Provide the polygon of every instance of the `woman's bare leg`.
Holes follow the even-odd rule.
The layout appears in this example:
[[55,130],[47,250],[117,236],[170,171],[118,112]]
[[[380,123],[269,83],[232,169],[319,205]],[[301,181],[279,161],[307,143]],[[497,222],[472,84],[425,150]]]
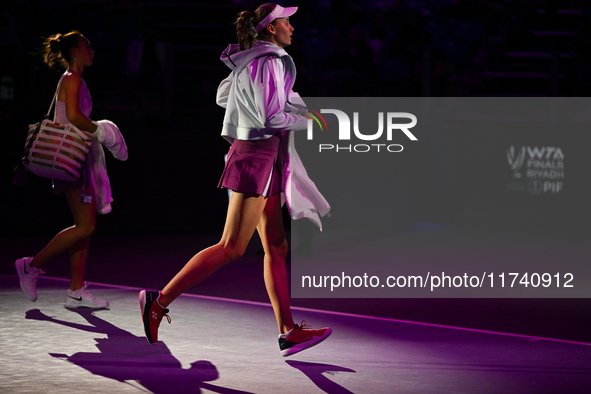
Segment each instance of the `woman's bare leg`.
[[38,268],[42,268],[50,259],[68,250],[70,251],[71,278],[70,289],[77,290],[83,286],[84,269],[88,252],[89,242],[90,236],[94,233],[96,225],[96,207],[94,203],[88,204],[78,201],[80,190],[70,190],[64,192],[74,219],[74,226],[65,229],[56,235],[44,249],[32,259],[31,265]]
[[83,287],[84,285],[84,273],[88,254],[90,237],[86,237],[69,248],[70,256],[70,290],[75,291]]
[[193,257],[165,287],[161,292],[157,301],[164,309],[181,294],[206,278],[222,266],[242,256],[255,230],[268,199],[262,196],[251,196],[237,192],[233,192],[230,199],[226,221],[223,234],[219,243],[201,251]]
[[279,330],[281,334],[287,333],[294,327],[294,323],[291,312],[290,305],[290,299],[287,274],[286,269],[286,258],[288,251],[288,245],[285,234],[282,215],[280,194],[269,198],[257,227],[265,252],[264,263],[264,275],[265,283],[270,300],[272,304],[278,325]]

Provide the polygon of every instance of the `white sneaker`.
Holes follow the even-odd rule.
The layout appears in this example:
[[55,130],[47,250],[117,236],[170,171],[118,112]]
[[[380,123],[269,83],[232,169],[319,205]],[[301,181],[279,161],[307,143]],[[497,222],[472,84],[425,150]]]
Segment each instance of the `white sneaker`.
[[15,267],[18,274],[21,288],[25,295],[32,301],[36,301],[37,297],[36,289],[37,279],[38,275],[45,274],[46,271],[35,267],[29,266],[34,257],[24,257],[26,258],[17,259],[15,262]]
[[74,291],[68,289],[65,299],[64,306],[67,308],[88,308],[95,309],[106,308],[110,305],[108,302],[97,298],[86,291],[86,283],[80,290]]

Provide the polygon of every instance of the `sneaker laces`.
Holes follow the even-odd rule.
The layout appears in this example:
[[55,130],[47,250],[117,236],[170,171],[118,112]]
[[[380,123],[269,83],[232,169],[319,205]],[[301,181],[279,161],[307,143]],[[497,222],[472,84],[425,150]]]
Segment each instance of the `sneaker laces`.
[[83,299],[89,299],[93,301],[102,301],[87,291],[88,283],[89,282],[84,281],[81,293],[80,292],[80,297]]
[[84,298],[95,298],[93,295],[87,292],[88,282],[84,281],[83,283],[83,287],[80,289],[82,290],[80,294],[81,297]]
[[169,315],[167,314],[169,311],[169,309],[165,308],[164,308],[159,304],[157,300],[154,300],[154,301],[158,307],[160,307],[162,311],[162,317],[166,317],[168,321],[169,324],[171,324],[171,319]]
[[299,329],[312,329],[312,326],[309,326],[307,325],[305,320],[302,320],[300,324],[299,325],[297,324],[294,325],[294,328]]
[[47,273],[46,272],[46,270],[30,265],[30,263],[33,260],[29,261],[24,261],[23,268],[28,271],[25,275],[24,277],[28,279],[31,279],[36,280],[39,275]]
[[93,301],[98,301],[98,299],[93,295],[86,290],[86,286],[87,288],[86,284],[82,289],[82,293],[81,291],[80,296],[83,300],[87,300],[89,299]]

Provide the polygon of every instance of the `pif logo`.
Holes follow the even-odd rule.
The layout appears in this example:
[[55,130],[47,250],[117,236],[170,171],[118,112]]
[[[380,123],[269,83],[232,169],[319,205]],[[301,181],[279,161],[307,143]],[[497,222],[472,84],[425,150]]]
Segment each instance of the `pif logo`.
[[[403,132],[411,141],[418,141],[416,137],[409,129],[413,128],[417,123],[417,119],[415,115],[405,112],[378,112],[378,130],[372,134],[365,134],[360,131],[359,126],[359,112],[353,112],[353,127],[351,127],[351,122],[349,117],[345,112],[335,109],[321,109],[320,112],[313,110],[308,114],[313,118],[308,120],[307,129],[307,140],[313,140],[314,132],[314,120],[322,130],[329,130],[326,121],[321,114],[332,114],[336,116],[338,123],[338,137],[339,141],[350,141],[352,137],[351,129],[353,129],[353,133],[356,138],[363,141],[376,141],[382,137],[385,129],[386,137],[386,141],[392,141],[394,132],[399,131]],[[319,152],[332,151],[337,152],[344,151],[361,153],[375,151],[401,152],[404,147],[400,144],[371,143],[373,144],[351,144],[347,145],[331,144],[319,144]],[[406,119],[411,121],[408,123],[394,123],[395,119]]]

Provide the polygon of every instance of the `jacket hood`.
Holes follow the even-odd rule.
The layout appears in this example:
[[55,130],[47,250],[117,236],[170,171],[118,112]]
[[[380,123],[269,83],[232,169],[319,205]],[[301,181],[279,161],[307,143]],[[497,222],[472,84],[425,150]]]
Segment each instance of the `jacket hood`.
[[257,41],[253,47],[247,50],[239,51],[239,44],[230,44],[223,52],[220,58],[232,71],[239,72],[254,59],[266,56],[276,56],[280,57],[289,56],[285,50],[271,43],[264,41]]

